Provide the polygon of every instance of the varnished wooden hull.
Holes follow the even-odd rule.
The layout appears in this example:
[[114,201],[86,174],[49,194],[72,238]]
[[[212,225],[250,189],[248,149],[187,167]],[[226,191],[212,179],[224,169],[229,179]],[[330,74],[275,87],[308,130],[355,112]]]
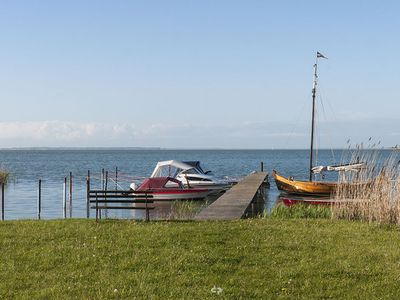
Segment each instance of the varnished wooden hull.
[[277,186],[280,191],[284,191],[288,193],[300,195],[328,196],[335,192],[338,184],[333,182],[315,182],[303,181],[291,180],[283,177],[277,174],[275,170],[273,170],[272,175],[275,180]]

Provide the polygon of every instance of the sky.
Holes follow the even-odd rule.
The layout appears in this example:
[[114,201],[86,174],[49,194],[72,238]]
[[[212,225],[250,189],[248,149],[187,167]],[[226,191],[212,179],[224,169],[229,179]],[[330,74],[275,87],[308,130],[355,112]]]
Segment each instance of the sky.
[[316,50],[329,59],[319,59],[317,143],[322,148],[341,148],[362,143],[369,141],[388,147],[400,144],[400,58],[400,17],[400,1],[257,1],[216,0],[76,1],[34,1],[0,0],[0,147],[135,147],[264,149],[305,148],[309,146],[312,76]]

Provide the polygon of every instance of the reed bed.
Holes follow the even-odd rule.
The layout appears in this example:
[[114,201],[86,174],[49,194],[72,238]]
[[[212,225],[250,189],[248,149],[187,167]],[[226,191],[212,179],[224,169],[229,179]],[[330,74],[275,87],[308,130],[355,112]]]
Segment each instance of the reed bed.
[[0,170],[0,184],[6,184],[9,178],[9,172],[7,170],[1,169]]
[[339,175],[339,184],[335,194],[335,203],[332,207],[332,218],[340,219],[357,220],[366,221],[370,223],[387,224],[395,224],[400,225],[400,183],[399,152],[393,151],[388,157],[383,157],[383,151],[369,149],[369,150],[358,149],[351,153],[350,163],[363,162],[367,165],[358,172],[347,172]]

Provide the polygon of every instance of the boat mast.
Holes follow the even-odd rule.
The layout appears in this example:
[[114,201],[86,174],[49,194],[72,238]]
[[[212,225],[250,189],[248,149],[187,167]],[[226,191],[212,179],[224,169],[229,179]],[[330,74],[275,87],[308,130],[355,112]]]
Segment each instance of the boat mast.
[[312,114],[311,135],[310,152],[309,173],[309,179],[310,183],[312,180],[312,176],[313,158],[313,151],[314,139],[315,119],[315,99],[316,95],[317,79],[318,79],[317,72],[317,66],[318,58],[321,58],[328,59],[327,57],[323,55],[319,52],[317,52],[316,55],[316,60],[314,66],[313,82],[312,95]]
[[316,61],[314,65],[313,84],[312,93],[312,114],[311,133],[310,152],[309,172],[309,181],[311,182],[312,181],[312,177],[313,157],[314,135],[315,119],[315,98],[316,94],[317,78],[317,61],[319,52],[318,54],[317,52],[317,57]]

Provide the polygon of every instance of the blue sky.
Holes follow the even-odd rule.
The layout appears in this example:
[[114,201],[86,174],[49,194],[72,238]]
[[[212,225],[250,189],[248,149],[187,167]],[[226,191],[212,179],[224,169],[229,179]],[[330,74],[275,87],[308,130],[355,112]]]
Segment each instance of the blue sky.
[[133,1],[5,1],[0,3],[0,95],[1,99],[0,130],[0,147],[45,146],[149,146],[195,148],[307,148],[309,139],[312,68],[317,50],[330,58],[319,63],[319,102],[319,142],[321,147],[344,147],[349,137],[354,144],[367,141],[370,136],[387,147],[400,143],[400,103],[399,18],[400,4],[395,1]]

